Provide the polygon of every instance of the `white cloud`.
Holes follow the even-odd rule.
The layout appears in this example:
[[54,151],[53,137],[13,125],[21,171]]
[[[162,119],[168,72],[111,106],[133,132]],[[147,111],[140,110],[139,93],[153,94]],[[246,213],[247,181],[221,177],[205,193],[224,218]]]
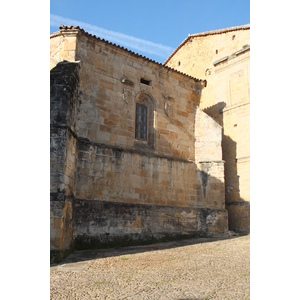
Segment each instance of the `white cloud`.
[[131,50],[136,50],[136,51],[158,56],[163,58],[167,58],[174,50],[174,49],[168,46],[163,45],[155,43],[117,32],[112,31],[86,23],[79,21],[66,18],[52,14],[50,14],[50,25],[52,26],[69,25],[78,26],[86,31],[91,34],[95,35],[100,38],[102,38],[110,42],[118,44]]

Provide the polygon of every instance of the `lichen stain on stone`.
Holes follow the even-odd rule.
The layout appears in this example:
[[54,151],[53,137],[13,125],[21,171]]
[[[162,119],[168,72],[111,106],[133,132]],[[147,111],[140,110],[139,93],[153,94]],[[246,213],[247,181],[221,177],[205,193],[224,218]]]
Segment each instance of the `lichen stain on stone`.
[[133,223],[133,227],[136,228],[141,228],[142,226],[141,217],[137,217],[134,221]]

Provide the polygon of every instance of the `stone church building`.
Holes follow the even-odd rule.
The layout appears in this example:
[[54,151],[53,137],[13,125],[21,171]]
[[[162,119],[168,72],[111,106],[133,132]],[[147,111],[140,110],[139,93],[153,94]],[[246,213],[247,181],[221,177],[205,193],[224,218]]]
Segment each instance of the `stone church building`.
[[162,64],[91,34],[78,27],[61,25],[59,31],[50,35],[50,231],[50,241],[52,261],[59,260],[75,249],[89,249],[97,247],[132,245],[188,237],[225,235],[229,229],[242,233],[249,233],[249,42],[250,26],[243,26],[188,36],[167,60]]
[[189,35],[177,48],[171,56],[166,60],[165,65],[194,77],[205,79],[208,83],[201,97],[200,108],[222,126],[222,158],[225,163],[224,167],[225,173],[225,191],[226,207],[228,214],[229,229],[245,234],[249,233],[250,229],[250,25],[239,26]]

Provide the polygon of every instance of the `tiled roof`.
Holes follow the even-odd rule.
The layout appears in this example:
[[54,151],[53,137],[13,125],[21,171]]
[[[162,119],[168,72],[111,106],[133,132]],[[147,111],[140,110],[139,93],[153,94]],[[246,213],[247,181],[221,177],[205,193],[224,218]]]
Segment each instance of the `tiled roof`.
[[242,30],[246,30],[250,29],[250,24],[246,24],[246,25],[237,26],[220,29],[197,33],[195,34],[189,34],[187,38],[181,43],[167,59],[164,63],[165,66],[169,61],[175,54],[186,42],[192,38],[197,37],[205,36],[210,35],[220,34],[232,31]]
[[[159,65],[164,68],[180,74],[190,78],[196,81],[202,81],[201,79],[194,77],[191,76],[187,74],[174,69],[163,64],[155,61],[142,55],[132,51],[124,47],[108,41],[104,39],[98,37],[87,32],[83,29],[78,26],[70,26],[60,25],[59,29],[61,30],[59,31],[70,31],[74,30],[79,31],[85,35],[91,37],[96,38],[94,39],[100,40],[107,44],[111,45],[118,48],[130,53],[135,56],[151,62],[155,64]],[[50,35],[50,37],[53,37],[59,34],[61,32],[55,32]]]

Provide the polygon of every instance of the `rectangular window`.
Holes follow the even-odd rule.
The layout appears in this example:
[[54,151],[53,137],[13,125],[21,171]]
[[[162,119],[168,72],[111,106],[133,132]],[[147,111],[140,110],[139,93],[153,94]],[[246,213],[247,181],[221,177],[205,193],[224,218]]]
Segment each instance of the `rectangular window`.
[[136,106],[136,119],[135,138],[137,139],[146,141],[147,139],[147,106],[137,103]]

